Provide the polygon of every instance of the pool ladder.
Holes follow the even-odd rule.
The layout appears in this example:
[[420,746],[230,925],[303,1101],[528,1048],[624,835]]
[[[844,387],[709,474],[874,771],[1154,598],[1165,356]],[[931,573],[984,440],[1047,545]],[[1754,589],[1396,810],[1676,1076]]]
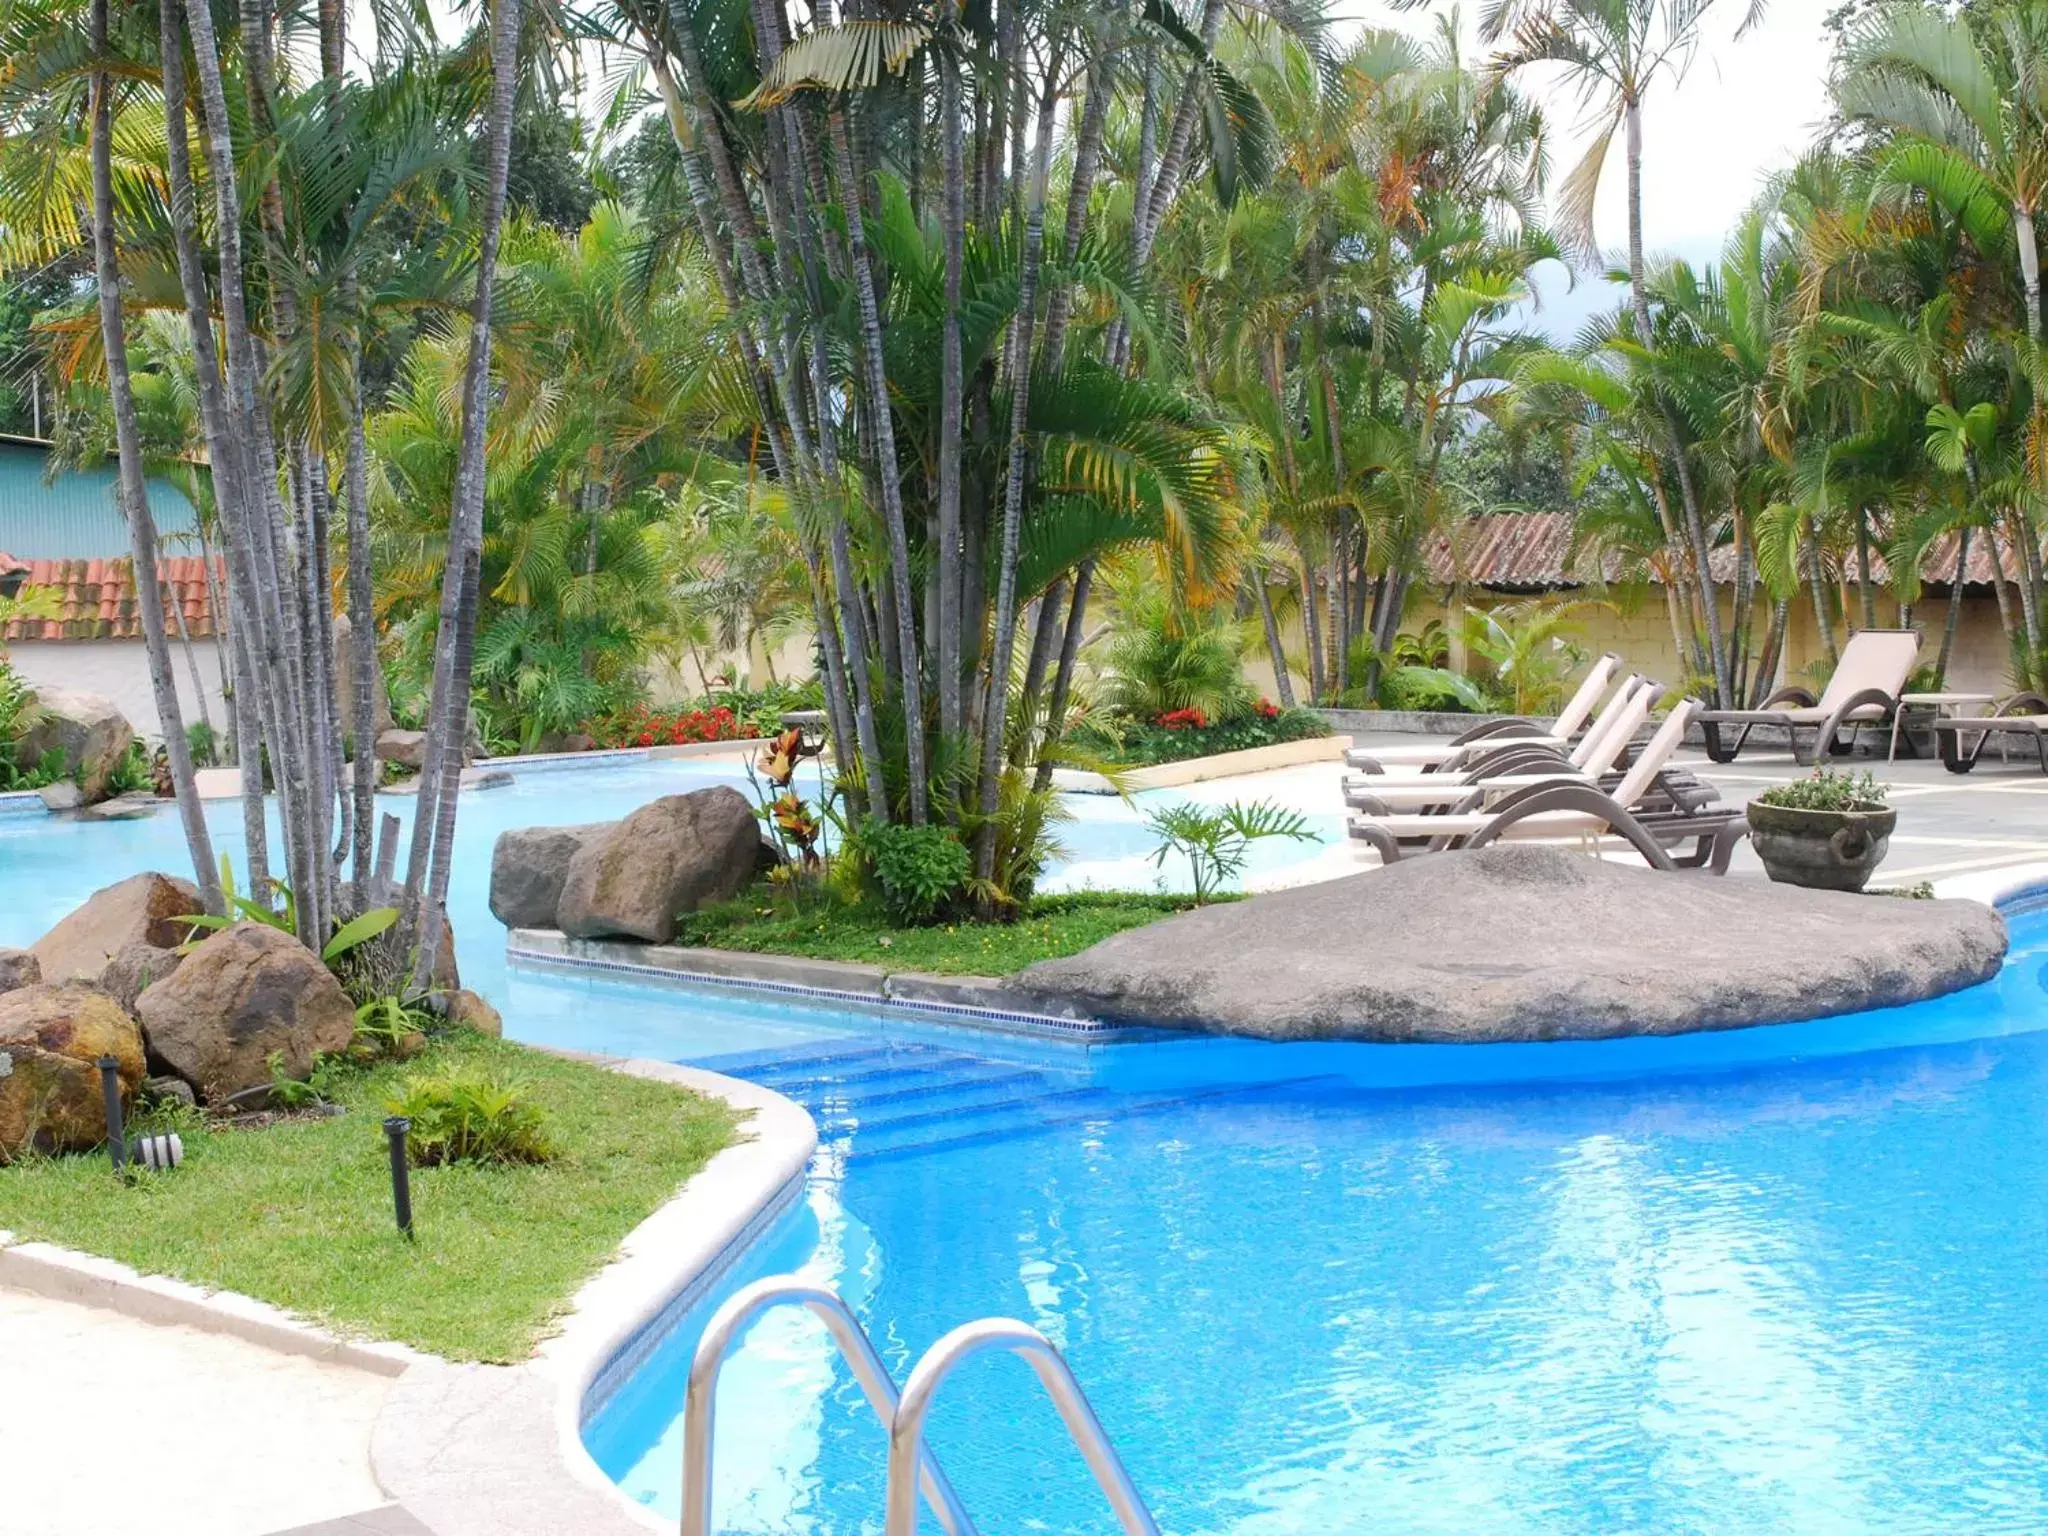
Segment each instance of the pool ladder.
[[712,1462],[715,1388],[723,1363],[742,1334],[764,1313],[780,1305],[801,1305],[823,1321],[889,1436],[884,1536],[915,1536],[920,1490],[949,1536],[977,1536],[976,1529],[931,1451],[923,1445],[923,1427],[937,1389],[957,1366],[975,1356],[997,1350],[1023,1356],[1038,1377],[1127,1536],[1159,1536],[1158,1528],[1066,1361],[1041,1332],[1020,1321],[993,1317],[961,1325],[936,1342],[917,1362],[900,1394],[867,1334],[835,1291],[791,1275],[760,1279],[736,1293],[714,1315],[698,1344],[688,1377],[684,1418],[682,1536],[712,1536]]

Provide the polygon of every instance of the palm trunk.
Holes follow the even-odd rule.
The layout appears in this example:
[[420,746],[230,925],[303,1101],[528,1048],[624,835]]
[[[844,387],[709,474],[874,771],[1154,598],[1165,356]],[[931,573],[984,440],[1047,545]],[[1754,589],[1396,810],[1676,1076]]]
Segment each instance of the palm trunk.
[[862,327],[862,348],[875,442],[877,475],[888,549],[905,723],[907,794],[911,825],[924,825],[928,816],[922,684],[906,524],[901,500],[901,482],[883,350],[879,308],[863,230],[860,191],[866,176],[848,131],[845,103],[836,104],[830,120],[841,162],[850,254]]
[[[1060,660],[1047,706],[1045,740],[1048,747],[1059,740],[1064,733],[1065,715],[1081,644],[1095,561],[1093,556],[1083,560],[1076,570],[1072,596],[1063,634]],[[1053,764],[1049,755],[1042,750],[1034,778],[1034,787],[1042,793],[1051,782]]]
[[1299,575],[1302,618],[1305,644],[1308,657],[1311,701],[1321,701],[1326,694],[1326,674],[1323,667],[1323,654],[1317,610],[1317,577],[1314,564],[1304,549]]
[[[228,533],[231,593],[240,584],[244,597],[236,616],[246,650],[242,718],[249,720],[252,702],[260,706],[262,741],[280,797],[280,817],[291,858],[292,801],[305,781],[303,744],[293,697],[299,681],[284,640],[282,507],[277,494],[277,464],[257,346],[249,325],[241,239],[241,206],[217,42],[209,6],[185,0],[198,76],[204,144],[215,195],[225,391],[219,435],[212,440],[218,502]],[[260,756],[244,766],[245,825],[253,823],[249,855],[256,900],[268,901],[268,889],[253,878],[266,844],[260,814]],[[181,238],[180,261],[189,314],[202,278],[187,254],[197,246]],[[222,470],[230,472],[231,494],[219,495]],[[228,518],[229,505],[239,504],[239,519]],[[202,367],[202,405],[208,386]],[[205,327],[195,323],[195,343]]]
[[469,708],[475,617],[480,580],[486,435],[489,401],[492,301],[509,163],[519,30],[519,0],[495,0],[490,37],[493,75],[486,184],[464,385],[463,420],[440,612],[435,675],[404,900],[405,942],[414,956],[414,986],[424,991],[431,979],[450,874]]
[[217,741],[207,702],[206,684],[182,605],[173,594],[170,610],[193,689],[200,722],[210,743]]
[[1766,636],[1748,698],[1748,707],[1756,709],[1770,692],[1780,665],[1789,624],[1790,598],[1779,598],[1774,601]]
[[1824,579],[1822,550],[1818,523],[1810,521],[1810,533],[1808,563],[1808,578],[1810,594],[1816,625],[1826,658],[1831,668],[1839,661],[1839,650]]
[[1276,691],[1281,708],[1292,709],[1296,706],[1285,653],[1270,590],[1263,571],[1254,569],[1253,580],[1265,638],[1274,670]]
[[1943,635],[1936,663],[1935,689],[1939,691],[1945,684],[1958,628],[1966,580],[1968,558],[1973,528],[1966,524],[1959,530],[1957,555],[1944,622]]
[[197,791],[166,632],[156,559],[157,536],[147,497],[140,438],[126,354],[125,325],[115,238],[111,170],[112,80],[108,65],[108,0],[93,0],[90,25],[94,61],[91,144],[92,227],[99,314],[118,446],[120,498],[129,525],[137,603],[147,651],[153,697],[165,743],[183,829],[207,912],[218,914],[225,911],[211,841]]
[[355,388],[345,471],[346,514],[348,543],[347,596],[351,630],[351,733],[354,739],[352,789],[354,805],[351,868],[360,904],[368,901],[373,852],[374,797],[377,772],[375,702],[379,662],[376,635],[359,347],[354,362]]
[[[1659,403],[1666,428],[1668,447],[1680,485],[1681,502],[1709,656],[1720,708],[1732,703],[1728,664],[1699,495],[1675,413],[1659,395]],[[1654,346],[1654,335],[1647,299],[1643,249],[1641,198],[1642,130],[1640,101],[1629,99],[1625,108],[1627,150],[1628,252],[1631,300],[1639,342],[1647,350]]]
[[945,50],[939,60],[941,80],[940,130],[944,161],[943,226],[946,313],[943,333],[938,478],[938,535],[934,574],[937,582],[937,681],[940,729],[948,738],[957,738],[962,730],[961,621],[960,462],[964,387],[960,315],[965,220],[964,137],[958,60]]
[[1858,558],[1858,581],[1861,628],[1875,628],[1877,622],[1871,560],[1871,540],[1867,509],[1859,507],[1857,512],[1856,531],[1856,542]]
[[1011,663],[1015,643],[1017,567],[1021,542],[1024,482],[1029,454],[1028,419],[1038,282],[1041,266],[1046,185],[1049,173],[1061,48],[1057,38],[1049,46],[1045,81],[1040,99],[1030,184],[1011,370],[1011,413],[994,636],[987,669],[988,688],[983,727],[979,802],[983,823],[976,841],[976,874],[984,884],[993,878],[997,829],[993,819],[998,804]]

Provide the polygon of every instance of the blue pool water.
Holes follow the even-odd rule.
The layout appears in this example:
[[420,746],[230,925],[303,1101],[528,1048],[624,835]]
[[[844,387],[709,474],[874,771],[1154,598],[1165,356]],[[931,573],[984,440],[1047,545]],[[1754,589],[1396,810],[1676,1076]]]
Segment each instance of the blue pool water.
[[[1614,1045],[1396,1049],[1186,1040],[1082,1050],[912,1024],[504,970],[501,932],[481,914],[488,840],[506,824],[606,816],[682,782],[670,765],[541,776],[466,800],[455,896],[464,966],[526,1039],[707,1063],[775,1086],[813,1108],[822,1138],[804,1201],[592,1416],[585,1441],[626,1493],[672,1515],[679,1503],[681,1378],[705,1311],[746,1279],[796,1269],[840,1287],[900,1379],[930,1343],[962,1320],[1002,1313],[1032,1321],[1064,1349],[1170,1536],[1618,1536],[2039,1534],[2048,1523],[2048,913],[2013,916],[2013,954],[1994,983],[1932,1004],[1805,1025]],[[727,1532],[862,1536],[880,1529],[883,1435],[817,1328],[797,1313],[760,1323],[727,1368],[719,1407],[717,1522]],[[930,1440],[982,1532],[1108,1533],[1113,1525],[1023,1365],[1000,1358],[970,1364],[938,1401]],[[176,826],[158,821],[104,826],[0,821],[0,943],[22,942],[93,887],[140,867],[176,867]]]

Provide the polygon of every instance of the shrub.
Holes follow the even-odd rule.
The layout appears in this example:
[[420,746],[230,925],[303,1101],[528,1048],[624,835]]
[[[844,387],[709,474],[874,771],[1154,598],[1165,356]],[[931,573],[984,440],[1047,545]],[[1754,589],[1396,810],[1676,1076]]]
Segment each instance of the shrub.
[[972,868],[970,852],[951,829],[935,826],[918,827],[869,821],[861,828],[860,847],[892,919],[906,926],[922,926],[936,921],[963,898]]
[[1154,765],[1330,735],[1329,726],[1320,714],[1310,709],[1280,710],[1263,702],[1250,713],[1236,719],[1198,724],[1184,721],[1168,724],[1164,718],[1152,723],[1091,719],[1073,733],[1075,744],[1108,761],[1124,765]]
[[591,722],[586,731],[600,747],[679,745],[755,738],[761,733],[724,705],[683,710],[665,714],[640,705]]
[[545,1109],[531,1099],[524,1084],[502,1081],[480,1070],[456,1069],[443,1073],[410,1075],[385,1106],[389,1114],[407,1117],[412,1122],[407,1139],[408,1154],[416,1165],[428,1167],[457,1163],[486,1165],[546,1162],[556,1154]]
[[1828,811],[1851,811],[1883,808],[1890,786],[1877,782],[1869,771],[1856,774],[1821,768],[1808,777],[1776,787],[1757,797],[1759,803],[1783,808]]
[[1214,721],[1229,721],[1250,714],[1254,696],[1241,675],[1246,636],[1243,626],[1171,603],[1163,596],[1147,595],[1122,607],[1108,643],[1101,699],[1113,712],[1139,722],[1194,711]]

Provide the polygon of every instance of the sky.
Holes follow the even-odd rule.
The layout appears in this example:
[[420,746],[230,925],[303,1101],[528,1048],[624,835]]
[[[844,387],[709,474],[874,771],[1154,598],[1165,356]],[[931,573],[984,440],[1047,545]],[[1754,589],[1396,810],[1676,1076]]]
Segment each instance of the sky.
[[[1697,261],[1713,260],[1738,219],[1772,173],[1788,165],[1812,139],[1827,115],[1826,76],[1829,52],[1821,21],[1835,0],[1774,0],[1758,27],[1734,38],[1746,0],[1713,0],[1702,27],[1703,41],[1681,81],[1662,83],[1645,107],[1644,228],[1647,251]],[[1573,292],[1561,270],[1545,269],[1538,274],[1539,307],[1534,322],[1559,339],[1568,339],[1585,317],[1614,303],[1618,294],[1596,276],[1581,275]],[[1551,117],[1553,185],[1576,164],[1589,133],[1574,93],[1533,70],[1523,81]],[[1625,166],[1617,143],[1607,162],[1595,214],[1595,233],[1603,249],[1620,251],[1625,243]],[[1417,29],[1426,15],[1453,10],[1441,0],[1426,13],[1369,6],[1358,13],[1366,23]],[[1459,9],[1472,60],[1485,56],[1476,39],[1477,3]]]

